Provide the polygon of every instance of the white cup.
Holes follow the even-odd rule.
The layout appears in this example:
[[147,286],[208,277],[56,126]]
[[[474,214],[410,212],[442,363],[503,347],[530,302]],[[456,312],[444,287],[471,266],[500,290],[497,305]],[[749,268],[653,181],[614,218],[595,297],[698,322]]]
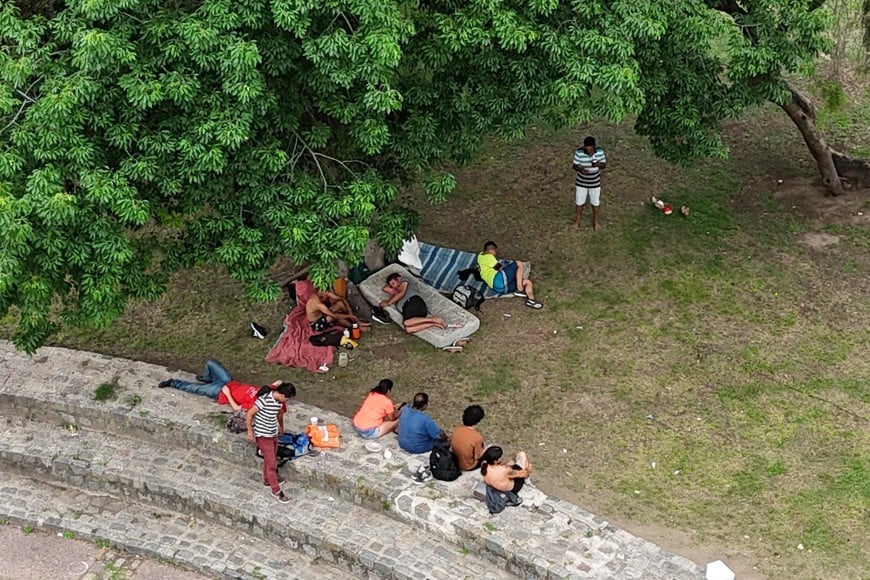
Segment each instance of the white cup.
[[318,417],[311,417],[310,420],[310,424],[315,425],[315,426],[318,425]]

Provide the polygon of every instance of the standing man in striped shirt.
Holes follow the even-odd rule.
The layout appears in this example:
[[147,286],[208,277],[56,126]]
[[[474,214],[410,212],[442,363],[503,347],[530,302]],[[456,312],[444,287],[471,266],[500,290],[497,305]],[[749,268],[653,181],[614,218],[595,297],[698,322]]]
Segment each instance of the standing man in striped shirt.
[[603,149],[597,147],[594,137],[589,136],[584,139],[583,147],[576,150],[573,159],[573,169],[577,172],[575,182],[576,221],[572,224],[575,229],[579,228],[584,206],[588,198],[593,214],[593,229],[600,229],[599,213],[601,184],[601,172],[606,166],[606,157]]
[[286,402],[296,396],[296,389],[292,384],[277,381],[271,385],[272,389],[258,397],[255,403],[248,411],[246,415],[247,436],[248,442],[255,442],[263,456],[263,479],[264,485],[270,487],[272,495],[279,503],[289,503],[290,499],[285,495],[280,486],[284,482],[278,478],[277,451],[278,436],[284,433],[283,417],[286,410]]

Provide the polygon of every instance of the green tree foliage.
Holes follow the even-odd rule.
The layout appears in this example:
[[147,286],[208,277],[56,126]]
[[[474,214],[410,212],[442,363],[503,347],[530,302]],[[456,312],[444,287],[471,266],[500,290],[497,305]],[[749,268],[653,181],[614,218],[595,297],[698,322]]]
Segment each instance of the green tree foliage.
[[817,54],[828,46],[826,36],[827,14],[805,0],[708,0],[704,2],[674,2],[667,35],[654,45],[639,47],[637,52],[643,74],[642,89],[647,100],[636,127],[640,133],[649,137],[661,156],[673,162],[680,163],[706,156],[725,156],[728,150],[721,140],[722,121],[735,116],[748,106],[770,100],[780,105],[792,98],[783,76],[808,70]]
[[456,181],[438,169],[450,162],[470,162],[484,137],[520,137],[528,124],[543,117],[560,126],[598,118],[620,121],[631,114],[665,159],[681,162],[724,152],[720,122],[760,99],[786,99],[779,74],[804,68],[822,45],[824,17],[799,0],[751,0],[735,3],[736,11],[711,1],[595,0],[76,0],[60,1],[6,1],[0,5],[0,314],[16,306],[21,316],[15,344],[29,351],[41,345],[60,324],[106,324],[122,312],[128,300],[159,297],[171,272],[201,263],[221,264],[259,300],[274,297],[279,291],[266,272],[282,256],[310,266],[311,277],[322,287],[335,275],[337,260],[358,261],[370,237],[393,251],[417,224],[417,215],[396,203],[397,187],[417,180],[434,203],[447,197]]

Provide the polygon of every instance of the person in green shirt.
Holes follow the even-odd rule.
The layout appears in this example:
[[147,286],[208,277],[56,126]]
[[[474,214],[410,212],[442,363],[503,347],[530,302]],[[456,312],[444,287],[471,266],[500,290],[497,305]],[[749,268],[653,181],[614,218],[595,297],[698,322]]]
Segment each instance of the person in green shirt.
[[542,303],[536,300],[534,296],[533,283],[526,275],[523,261],[507,261],[503,264],[497,258],[497,244],[492,241],[487,241],[484,246],[484,250],[478,256],[478,264],[481,276],[486,284],[495,292],[501,294],[513,293],[513,295],[526,298],[525,305],[536,310],[543,307]]

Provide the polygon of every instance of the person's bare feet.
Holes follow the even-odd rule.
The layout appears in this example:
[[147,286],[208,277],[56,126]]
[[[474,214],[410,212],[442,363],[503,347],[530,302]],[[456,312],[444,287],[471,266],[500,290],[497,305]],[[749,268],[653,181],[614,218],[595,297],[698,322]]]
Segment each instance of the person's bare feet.
[[571,228],[575,230],[577,230],[581,227],[580,226],[579,222],[574,222],[571,224]]
[[597,231],[601,229],[602,229],[601,224],[597,221],[593,223],[593,230]]

